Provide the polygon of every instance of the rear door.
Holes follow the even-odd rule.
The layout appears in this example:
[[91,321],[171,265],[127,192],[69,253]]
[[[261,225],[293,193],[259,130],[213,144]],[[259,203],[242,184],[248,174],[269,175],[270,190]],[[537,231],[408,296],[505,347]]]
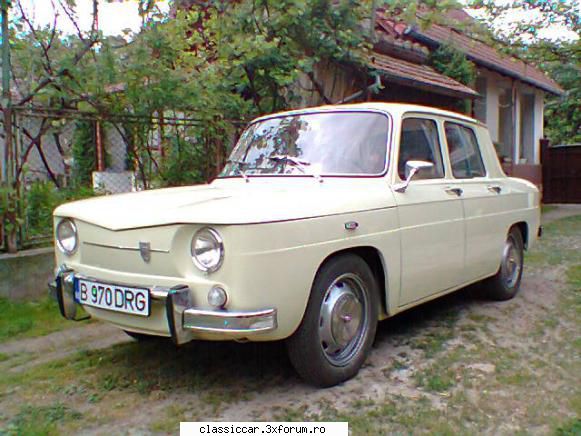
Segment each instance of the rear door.
[[420,160],[434,163],[432,170],[421,170],[403,193],[393,191],[398,207],[401,237],[401,284],[399,306],[405,306],[458,285],[462,282],[465,243],[464,238],[464,221],[460,191],[446,176],[443,157],[442,135],[435,119],[425,116],[410,116],[403,119],[401,127],[399,149],[397,155],[397,171],[396,182],[406,179],[405,165],[408,160]]
[[488,175],[477,139],[476,126],[458,121],[444,121],[444,129],[450,162],[452,176],[462,189],[462,199],[464,211],[466,230],[466,254],[464,274],[464,282],[473,281],[494,273],[498,269],[505,235],[505,219],[503,215],[504,204],[507,200],[507,188],[505,184],[505,179],[491,179]]

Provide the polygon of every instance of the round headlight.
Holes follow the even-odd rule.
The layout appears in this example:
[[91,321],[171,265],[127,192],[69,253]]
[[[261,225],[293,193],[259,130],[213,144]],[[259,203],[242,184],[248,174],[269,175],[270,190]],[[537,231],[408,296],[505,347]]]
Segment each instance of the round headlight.
[[77,229],[73,221],[67,218],[65,218],[59,222],[56,228],[56,242],[58,247],[64,254],[68,255],[72,255],[77,249],[78,241]]
[[194,264],[201,270],[205,272],[213,272],[219,269],[223,261],[224,253],[223,241],[218,232],[211,228],[203,228],[196,233],[192,239],[191,244],[191,254]]

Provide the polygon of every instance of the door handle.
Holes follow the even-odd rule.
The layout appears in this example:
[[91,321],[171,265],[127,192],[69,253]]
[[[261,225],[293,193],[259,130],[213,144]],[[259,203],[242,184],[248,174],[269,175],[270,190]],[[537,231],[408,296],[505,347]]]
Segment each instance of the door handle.
[[500,186],[496,185],[491,185],[493,186],[488,186],[487,189],[491,192],[495,192],[493,193],[500,194],[502,190],[502,188]]
[[445,189],[445,192],[458,196],[460,196],[463,194],[463,190],[461,188],[449,187]]

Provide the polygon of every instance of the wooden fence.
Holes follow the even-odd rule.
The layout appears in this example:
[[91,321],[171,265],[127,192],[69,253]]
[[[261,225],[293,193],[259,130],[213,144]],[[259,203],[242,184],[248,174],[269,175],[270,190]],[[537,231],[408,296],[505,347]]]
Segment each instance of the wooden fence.
[[543,203],[581,203],[581,144],[566,145],[550,147],[548,141],[541,141],[541,155],[543,175]]

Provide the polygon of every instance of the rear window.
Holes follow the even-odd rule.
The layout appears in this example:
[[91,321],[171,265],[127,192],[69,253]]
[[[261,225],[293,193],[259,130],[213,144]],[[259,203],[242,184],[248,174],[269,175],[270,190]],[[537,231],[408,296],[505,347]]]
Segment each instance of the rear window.
[[445,122],[445,133],[452,169],[453,177],[462,179],[487,176],[474,130],[466,126],[460,124],[449,122]]

